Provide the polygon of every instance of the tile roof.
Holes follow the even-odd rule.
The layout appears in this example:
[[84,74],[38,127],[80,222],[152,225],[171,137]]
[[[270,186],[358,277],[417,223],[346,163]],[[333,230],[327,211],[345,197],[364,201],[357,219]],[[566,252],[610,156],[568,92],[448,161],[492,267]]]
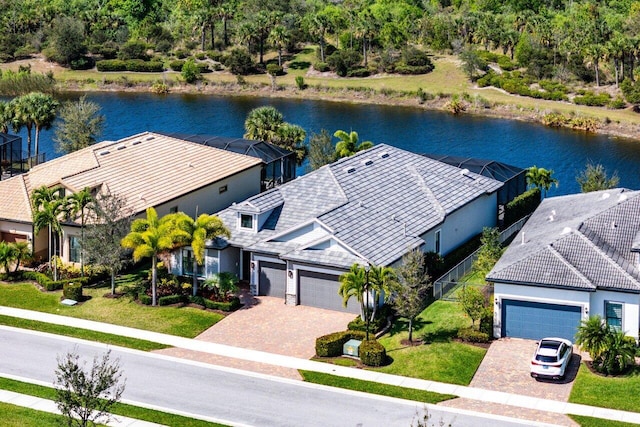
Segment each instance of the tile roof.
[[[497,191],[504,183],[384,144],[379,144],[370,149],[321,168],[295,180],[226,209],[219,214],[232,231],[230,245],[265,249],[271,237],[289,230],[294,230],[313,220],[325,225],[337,239],[343,243],[362,261],[388,266],[409,250],[425,243],[420,236],[443,222],[446,216],[480,196]],[[271,212],[259,233],[236,230],[236,216],[241,212]],[[318,261],[318,250],[297,248],[294,252],[282,249],[281,257],[294,257],[298,260]],[[336,258],[350,263],[342,265],[348,267],[354,259],[341,255]]]
[[36,166],[27,173],[0,182],[0,212],[0,218],[15,220],[31,221],[31,212],[27,195],[40,186],[62,185],[74,192],[86,187],[106,186],[110,191],[125,198],[134,212],[141,212],[151,206],[156,206],[261,163],[259,159],[161,135],[146,132],[116,141],[105,141]]
[[[616,189],[590,193],[550,198],[544,200],[489,274],[487,280],[497,282],[526,284],[591,290],[604,289],[640,293],[640,269],[633,248],[640,231],[640,191],[631,191],[623,189]],[[553,262],[549,256],[552,252],[563,263]]]

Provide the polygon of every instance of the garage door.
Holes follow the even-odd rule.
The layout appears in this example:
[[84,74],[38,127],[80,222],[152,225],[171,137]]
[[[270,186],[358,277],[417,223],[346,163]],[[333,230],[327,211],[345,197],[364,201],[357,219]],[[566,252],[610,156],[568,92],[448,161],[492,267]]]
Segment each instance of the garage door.
[[573,306],[550,304],[513,300],[502,300],[502,337],[514,337],[539,340],[544,337],[560,337],[574,341],[576,332],[581,320],[581,307]]
[[322,273],[318,273],[309,271],[298,270],[299,284],[299,301],[301,305],[311,306],[339,311],[355,313],[360,313],[360,306],[357,300],[353,297],[350,299],[347,307],[343,307],[342,297],[338,294],[339,284],[339,276]]
[[259,266],[260,266],[259,285],[259,295],[266,296],[273,296],[283,298],[285,297],[286,283],[286,268],[285,264],[280,264],[260,261]]

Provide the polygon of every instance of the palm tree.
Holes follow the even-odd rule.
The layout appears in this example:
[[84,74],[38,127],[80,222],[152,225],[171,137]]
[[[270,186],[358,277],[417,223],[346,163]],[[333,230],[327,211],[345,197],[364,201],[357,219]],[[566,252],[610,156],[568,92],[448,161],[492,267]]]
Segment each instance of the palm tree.
[[34,190],[31,197],[33,210],[33,222],[34,232],[37,236],[41,230],[45,228],[49,229],[49,234],[54,236],[53,241],[53,257],[49,250],[50,261],[53,260],[54,281],[57,280],[57,260],[55,260],[57,251],[57,243],[62,233],[61,218],[66,211],[66,203],[61,194],[62,188],[55,188],[51,189],[45,186],[43,186]]
[[82,252],[80,257],[81,265],[81,276],[84,277],[84,245],[85,213],[85,209],[91,206],[94,201],[89,188],[85,187],[83,190],[76,192],[67,197],[67,203],[68,209],[71,215],[76,216],[79,212],[81,221],[81,242],[80,246]]
[[32,128],[33,130],[35,112],[34,106],[26,94],[20,97],[14,98],[11,102],[13,114],[12,126],[15,132],[19,132],[25,126],[27,130],[27,158],[30,166],[31,164]]
[[157,259],[159,254],[166,252],[174,248],[179,241],[186,241],[189,237],[187,233],[176,227],[175,214],[172,214],[159,218],[155,209],[151,207],[146,210],[146,218],[140,218],[133,221],[130,233],[122,239],[121,245],[126,248],[133,249],[133,260],[138,261],[144,258],[150,257],[152,261],[152,305],[157,305]]
[[217,12],[218,17],[222,20],[223,26],[223,40],[225,49],[229,44],[228,33],[228,21],[234,17],[235,13],[235,5],[229,2],[218,7]]
[[59,103],[50,95],[39,92],[35,92],[27,95],[29,101],[33,106],[33,119],[35,127],[35,153],[36,165],[39,161],[39,139],[41,130],[46,129],[50,129],[56,117],[56,110],[59,105]]
[[282,51],[284,47],[290,39],[289,33],[284,25],[279,24],[273,27],[269,35],[269,41],[277,48],[278,54],[278,65],[282,68]]
[[277,136],[273,143],[278,146],[294,152],[296,153],[297,164],[301,165],[308,153],[308,147],[303,144],[306,137],[306,133],[302,127],[285,122],[281,124],[277,131]]
[[3,242],[5,241],[0,241],[0,264],[4,269],[4,273],[6,274],[10,272],[9,265],[16,260],[17,256],[16,250],[15,246],[11,243]]
[[609,328],[609,334],[607,338],[606,346],[605,350],[601,353],[597,361],[594,359],[594,367],[600,372],[616,375],[624,372],[626,368],[635,364],[635,358],[637,347],[634,339],[627,336],[623,331],[619,331]]
[[12,103],[4,101],[0,101],[0,132],[6,134],[9,130],[9,125],[12,123],[14,114]]
[[22,261],[30,256],[31,256],[31,245],[27,242],[15,242],[14,246],[16,250],[16,263],[15,267],[14,272],[17,272],[19,268]]
[[339,278],[340,285],[338,293],[343,297],[343,304],[346,308],[350,297],[355,297],[360,305],[361,309],[361,319],[365,321],[365,302],[363,296],[366,290],[367,278],[367,273],[364,267],[354,262],[349,271],[349,272],[342,274]]
[[248,114],[244,124],[245,130],[244,138],[253,140],[257,140],[267,142],[273,142],[278,137],[278,129],[284,122],[284,116],[276,108],[269,106],[263,106],[251,110]]
[[602,318],[599,316],[592,316],[587,320],[583,320],[578,328],[575,338],[576,344],[589,353],[594,361],[599,358],[606,348],[607,342],[607,337],[609,333],[609,328]]
[[370,321],[374,320],[376,313],[380,296],[382,293],[386,301],[392,296],[395,282],[396,280],[395,270],[393,268],[386,266],[378,266],[372,265],[370,268],[368,277],[369,283],[368,287],[371,294],[373,305],[373,310],[370,316]]
[[195,220],[183,213],[178,213],[174,219],[178,227],[183,229],[189,236],[185,244],[191,246],[193,253],[193,295],[196,295],[198,286],[197,267],[203,265],[206,242],[208,240],[214,239],[221,236],[230,237],[230,233],[219,217],[215,215],[203,214],[199,215]]
[[544,194],[546,197],[546,192],[550,189],[552,185],[558,186],[558,179],[552,178],[553,170],[548,170],[544,168],[539,168],[535,166],[535,165],[527,169],[526,178],[527,184],[531,186],[538,187],[541,191],[544,190]]
[[348,157],[356,153],[373,147],[373,143],[370,141],[364,141],[360,143],[358,141],[358,133],[354,131],[347,133],[342,130],[337,130],[333,135],[341,140],[336,144],[336,154],[338,158]]

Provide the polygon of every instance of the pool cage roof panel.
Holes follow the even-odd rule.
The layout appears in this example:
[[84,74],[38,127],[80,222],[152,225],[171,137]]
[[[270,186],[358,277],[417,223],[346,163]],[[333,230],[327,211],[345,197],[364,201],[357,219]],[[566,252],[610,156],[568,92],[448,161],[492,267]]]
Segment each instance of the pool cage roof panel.
[[504,187],[499,190],[499,203],[504,204],[526,191],[526,169],[521,168],[492,160],[474,158],[458,156],[427,154],[421,154],[425,156],[462,169],[467,169],[471,172],[486,176],[505,183]]
[[18,143],[18,149],[21,150],[22,142],[22,140],[20,136],[3,133],[0,133],[0,146],[11,145],[12,147],[14,143]]
[[233,138],[194,134],[155,132],[167,136],[221,149],[262,159],[266,164],[296,155],[290,151],[269,143],[258,141],[239,138]]

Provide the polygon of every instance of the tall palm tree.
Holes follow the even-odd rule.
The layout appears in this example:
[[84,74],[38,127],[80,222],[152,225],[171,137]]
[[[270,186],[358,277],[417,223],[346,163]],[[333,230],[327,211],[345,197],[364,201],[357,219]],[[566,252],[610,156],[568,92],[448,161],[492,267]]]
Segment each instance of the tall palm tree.
[[35,144],[34,149],[35,153],[36,165],[39,161],[39,139],[41,130],[46,129],[50,129],[56,117],[56,110],[59,105],[59,103],[50,95],[39,92],[27,94],[28,100],[33,106],[33,118],[35,129]]
[[283,49],[290,39],[290,35],[287,29],[284,25],[278,24],[272,28],[268,38],[269,42],[273,44],[276,48],[278,52],[278,65],[282,68],[282,53]]
[[225,48],[229,45],[228,31],[228,21],[234,18],[235,10],[236,6],[231,2],[226,2],[217,8],[217,14],[219,18],[220,18],[223,24],[223,43]]
[[15,246],[11,243],[3,242],[5,241],[0,241],[0,266],[2,266],[5,274],[10,272],[10,264],[16,260],[17,255]]
[[80,214],[81,224],[81,251],[82,251],[80,259],[81,263],[81,276],[84,277],[84,235],[86,214],[85,216],[86,209],[91,207],[91,205],[94,201],[89,188],[85,187],[84,189],[72,194],[67,197],[67,207],[71,215],[75,216]]
[[370,321],[374,320],[376,313],[380,296],[380,295],[384,295],[385,300],[387,300],[391,297],[396,279],[395,271],[393,268],[386,266],[379,266],[371,265],[368,276],[369,282],[369,290],[371,294],[373,305],[373,309],[370,317]]
[[346,308],[350,297],[355,297],[360,305],[361,309],[361,318],[364,322],[366,310],[365,307],[364,295],[367,282],[367,275],[366,270],[363,266],[354,263],[350,268],[349,272],[342,274],[339,278],[340,285],[338,293],[343,297],[343,304]]
[[152,305],[157,305],[157,259],[159,254],[166,252],[174,248],[178,242],[188,240],[189,237],[187,233],[176,227],[175,214],[172,214],[159,218],[155,209],[151,207],[146,210],[146,218],[140,218],[133,221],[130,233],[122,239],[121,245],[126,248],[133,249],[133,257],[136,262],[144,258],[151,258],[152,262]]
[[31,197],[33,212],[33,222],[34,232],[37,236],[41,230],[45,228],[49,229],[49,236],[53,235],[53,257],[51,254],[51,247],[49,252],[50,260],[53,260],[54,280],[57,280],[57,262],[56,258],[57,248],[57,242],[60,238],[62,231],[61,219],[66,211],[66,203],[61,192],[62,188],[55,188],[51,189],[45,186],[43,186],[34,190]]
[[558,186],[558,180],[552,177],[554,170],[548,170],[544,168],[538,168],[535,165],[527,169],[526,176],[527,184],[539,188],[543,193],[546,197],[546,192],[550,189],[552,185]]
[[13,107],[11,103],[4,101],[0,101],[0,133],[8,133],[10,124],[12,123],[14,114],[13,111]]
[[219,217],[215,215],[203,214],[199,215],[196,220],[181,212],[175,216],[176,225],[184,230],[189,236],[185,244],[191,246],[193,253],[193,295],[196,296],[198,286],[197,267],[203,265],[206,241],[224,236],[229,238],[231,234]]
[[16,252],[16,263],[15,267],[14,272],[17,272],[19,268],[22,261],[30,256],[31,256],[31,245],[27,242],[17,242],[14,244]]
[[19,132],[25,126],[27,130],[27,158],[30,166],[31,164],[32,131],[34,124],[34,114],[35,116],[34,106],[26,94],[17,98],[14,98],[11,102],[13,113],[12,127],[15,132]]
[[341,140],[336,145],[336,153],[339,158],[347,157],[359,152],[373,147],[373,143],[370,141],[364,141],[359,143],[358,133],[354,131],[348,133],[342,130],[337,130],[333,135]]
[[267,142],[274,142],[278,135],[278,129],[284,122],[284,117],[277,109],[271,106],[262,106],[251,110],[248,114],[244,124],[245,130],[244,138],[253,140],[257,140]]

